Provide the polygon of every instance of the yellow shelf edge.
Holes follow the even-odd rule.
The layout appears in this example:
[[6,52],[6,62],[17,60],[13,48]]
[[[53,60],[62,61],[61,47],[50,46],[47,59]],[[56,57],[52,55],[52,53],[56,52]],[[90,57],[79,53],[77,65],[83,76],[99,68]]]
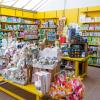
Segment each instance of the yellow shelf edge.
[[[23,86],[25,85],[20,85],[9,80],[5,80],[5,82],[7,82],[22,89],[26,91],[34,94],[38,96],[42,97],[42,93],[37,90],[36,89],[34,85],[32,84],[27,85]],[[33,87],[33,91],[32,89]]]
[[82,22],[84,23],[80,23],[83,24],[100,24],[100,22]]
[[85,73],[79,76],[82,78],[84,77],[88,74]]
[[9,95],[17,99],[18,100],[25,100],[25,99],[9,91],[1,87],[0,86],[0,90]]

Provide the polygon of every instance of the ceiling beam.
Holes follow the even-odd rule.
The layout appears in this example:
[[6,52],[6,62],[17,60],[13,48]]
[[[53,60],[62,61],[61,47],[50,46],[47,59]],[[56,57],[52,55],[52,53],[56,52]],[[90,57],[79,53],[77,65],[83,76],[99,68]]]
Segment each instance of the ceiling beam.
[[13,7],[19,0],[16,0],[11,6]]
[[33,12],[32,10],[28,10],[19,8],[13,7],[2,5],[0,3],[0,7],[12,9],[17,10],[15,9],[23,11],[22,10],[24,11]]
[[32,10],[38,6],[38,5],[42,3],[43,0],[39,1],[31,10]]
[[29,0],[22,8],[21,6],[22,9],[29,4],[32,0]]
[[40,8],[46,3],[49,1],[47,0],[44,2],[39,6],[35,9],[33,10],[32,8],[32,11],[36,11]]

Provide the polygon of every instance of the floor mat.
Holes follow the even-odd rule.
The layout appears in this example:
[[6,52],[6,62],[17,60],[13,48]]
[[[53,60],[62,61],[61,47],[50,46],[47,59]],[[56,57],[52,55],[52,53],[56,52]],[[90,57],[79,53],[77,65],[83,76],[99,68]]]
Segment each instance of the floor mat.
[[7,90],[18,95],[19,96],[23,98],[25,98],[25,100],[36,100],[36,95],[28,92],[20,88],[9,83],[5,83],[5,84],[0,85],[0,87],[2,87]]

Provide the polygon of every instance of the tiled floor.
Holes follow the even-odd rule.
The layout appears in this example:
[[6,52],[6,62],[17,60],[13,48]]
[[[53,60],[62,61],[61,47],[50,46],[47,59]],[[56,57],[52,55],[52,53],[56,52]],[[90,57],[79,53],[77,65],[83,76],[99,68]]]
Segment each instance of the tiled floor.
[[84,81],[83,81],[85,85],[85,96],[84,100],[100,100],[100,68],[88,67],[88,74],[87,79],[86,77]]
[[0,100],[17,100],[12,97],[6,94],[5,93],[0,91]]
[[[85,93],[84,100],[100,100],[100,68],[88,67],[88,75],[85,79],[84,81],[83,79],[83,81],[85,85]],[[0,92],[0,100],[15,100],[15,99],[2,92]]]

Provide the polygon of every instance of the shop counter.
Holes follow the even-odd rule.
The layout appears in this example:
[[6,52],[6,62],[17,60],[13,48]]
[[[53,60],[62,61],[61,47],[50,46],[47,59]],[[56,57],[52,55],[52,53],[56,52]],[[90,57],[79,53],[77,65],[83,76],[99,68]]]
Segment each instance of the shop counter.
[[[87,71],[88,63],[88,59],[91,57],[89,56],[82,58],[73,58],[66,56],[62,56],[61,60],[62,58],[62,60],[73,61],[75,65],[74,64],[75,76],[79,76],[83,78],[83,77],[87,75]],[[80,66],[80,64],[81,64],[81,65]]]
[[[17,84],[13,82],[8,80],[4,80],[3,77],[0,77],[0,91],[2,91],[7,94],[13,97],[18,100],[40,100],[41,96],[42,98],[42,93],[36,89],[34,85],[33,84],[25,85],[25,86]],[[11,88],[9,87],[13,87],[13,89]],[[32,98],[34,99],[29,99],[31,98]],[[28,99],[26,99],[27,97]]]

